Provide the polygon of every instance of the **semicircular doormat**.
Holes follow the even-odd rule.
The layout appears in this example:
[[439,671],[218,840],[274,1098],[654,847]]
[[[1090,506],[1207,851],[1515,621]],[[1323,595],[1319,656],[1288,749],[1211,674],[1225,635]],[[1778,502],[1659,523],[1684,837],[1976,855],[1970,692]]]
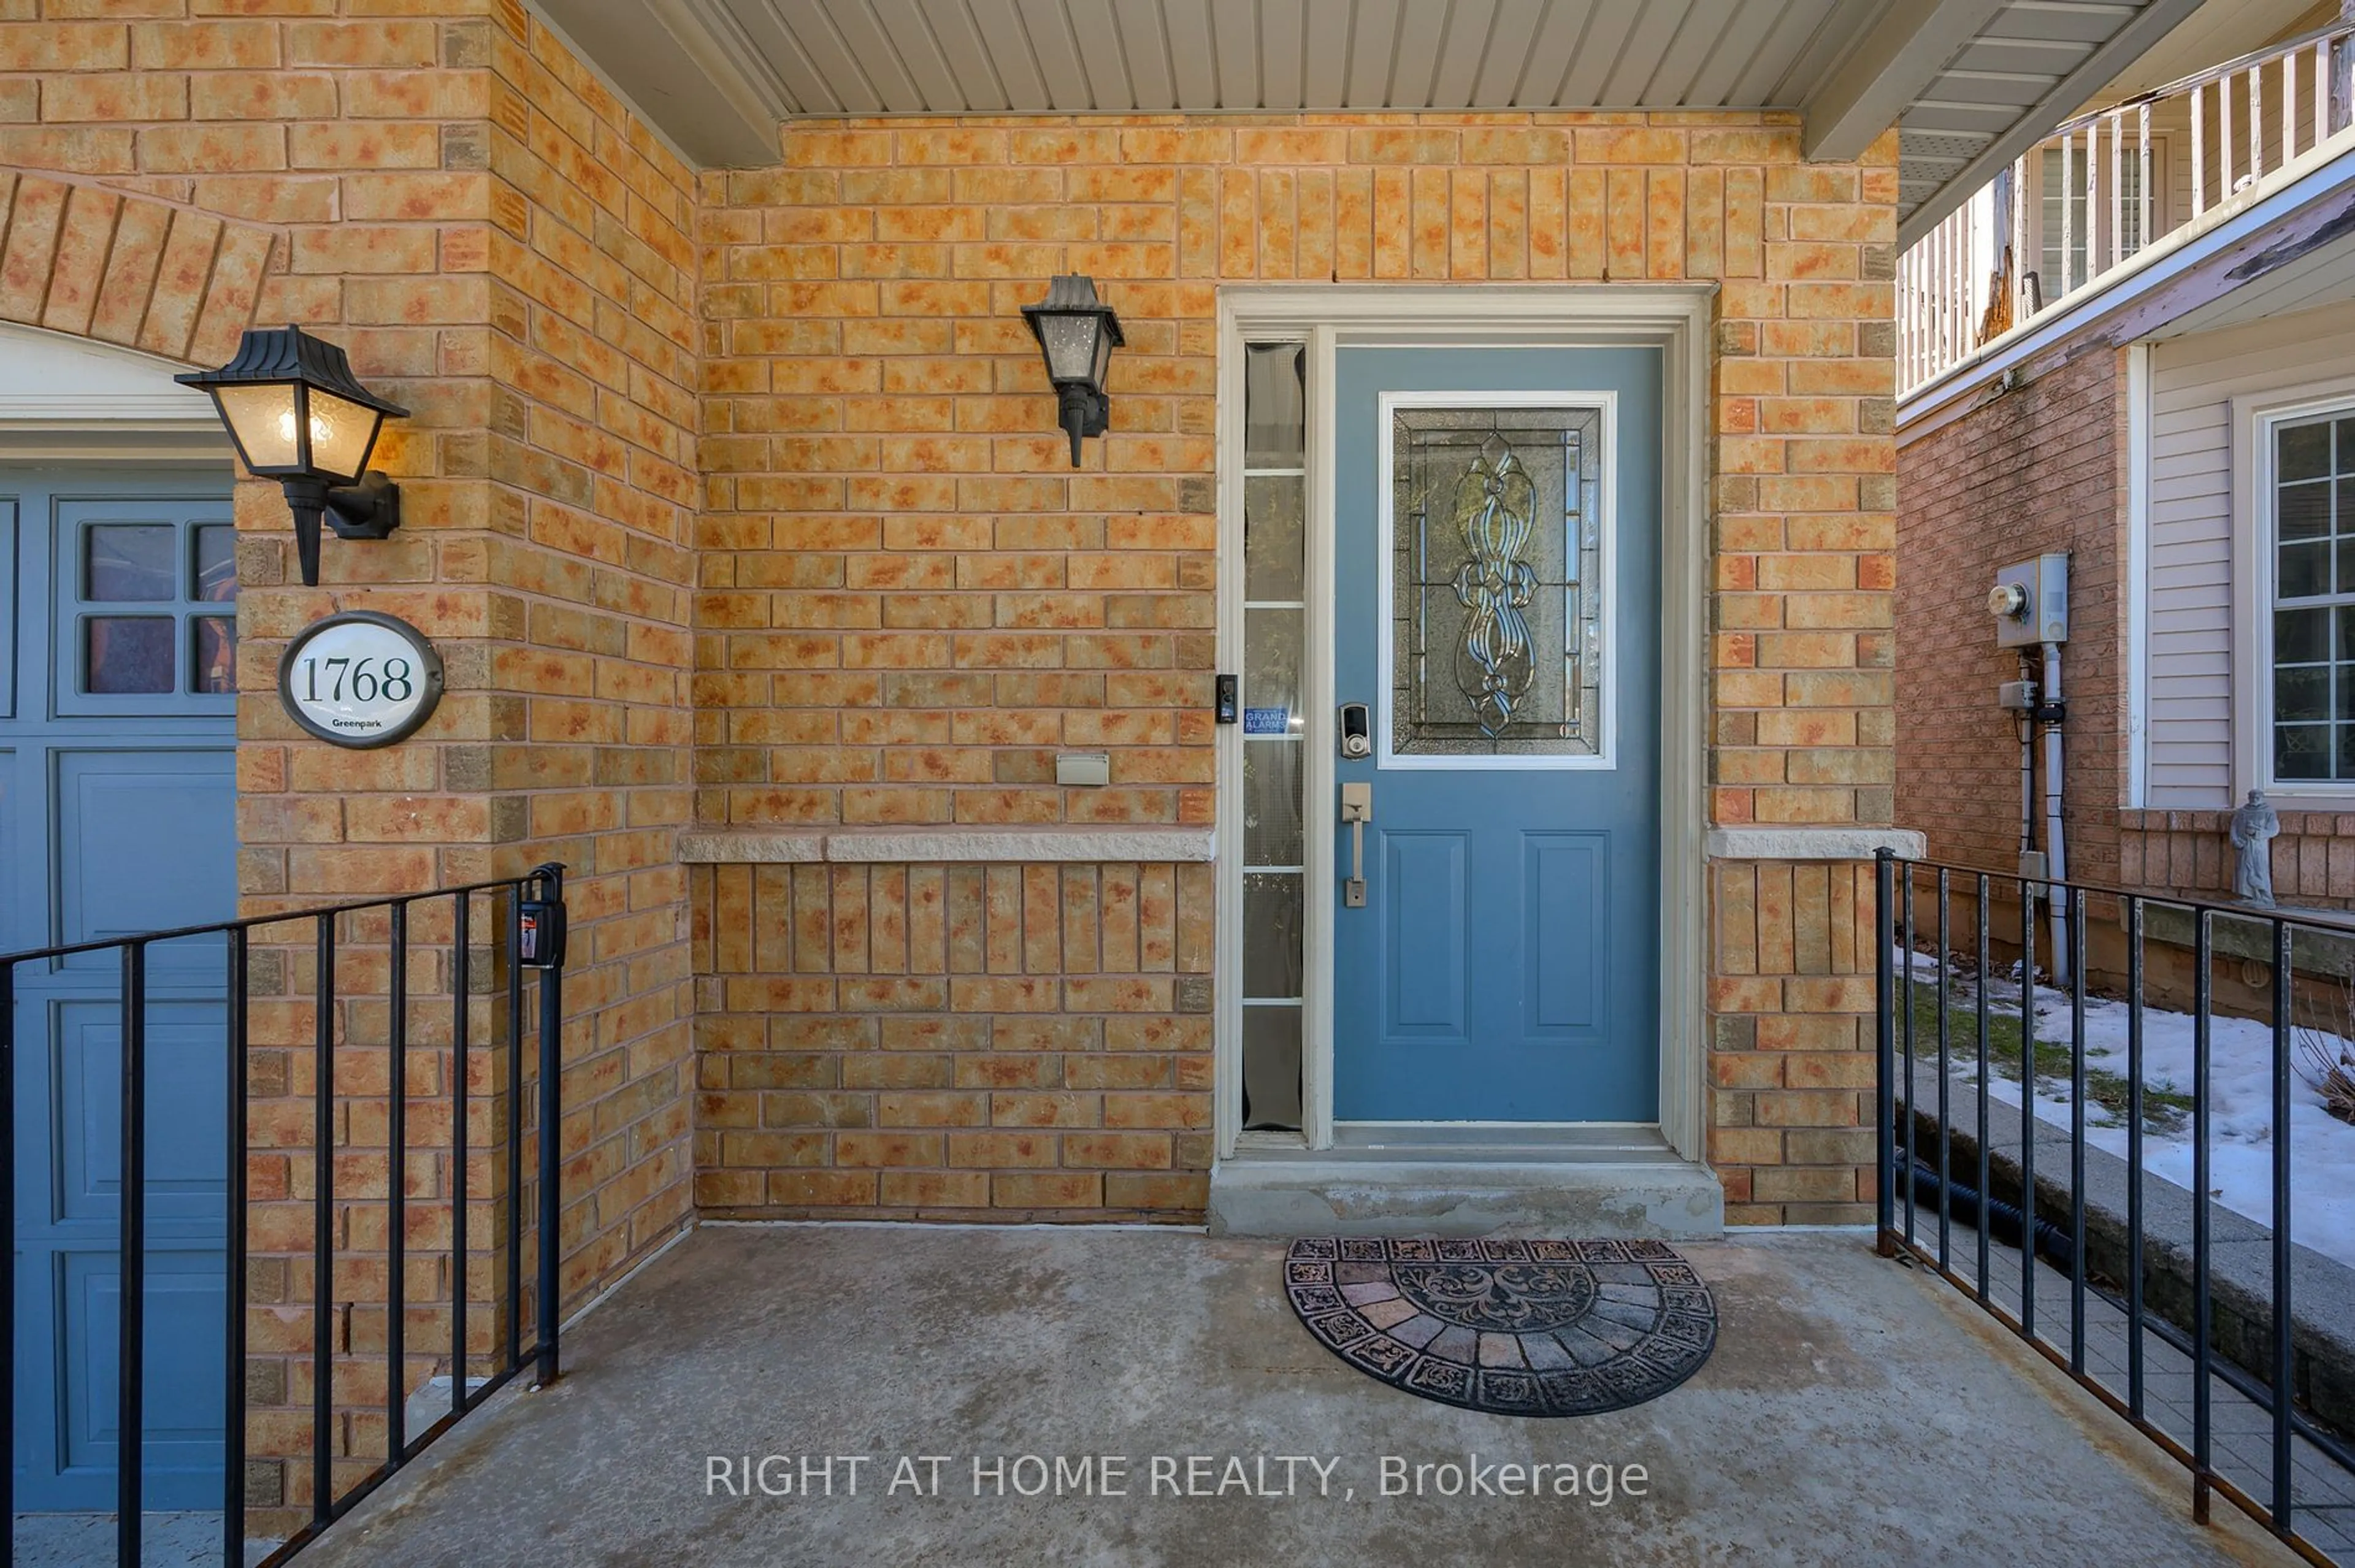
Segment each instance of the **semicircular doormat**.
[[1705,1361],[1715,1345],[1717,1317],[1712,1295],[1689,1264],[1672,1248],[1654,1241],[1322,1237],[1295,1241],[1285,1261],[1285,1284],[1291,1304],[1311,1333],[1345,1361],[1391,1386],[1443,1403],[1492,1413],[1543,1417],[1597,1413],[1644,1403],[1678,1386]]

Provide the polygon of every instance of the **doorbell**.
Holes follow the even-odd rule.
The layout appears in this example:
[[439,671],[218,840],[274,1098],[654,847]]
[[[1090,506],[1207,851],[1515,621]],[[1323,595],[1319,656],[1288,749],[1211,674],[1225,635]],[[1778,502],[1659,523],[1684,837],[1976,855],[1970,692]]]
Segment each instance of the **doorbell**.
[[1346,759],[1362,759],[1370,755],[1372,745],[1370,737],[1369,707],[1362,703],[1342,704],[1339,710],[1339,752]]

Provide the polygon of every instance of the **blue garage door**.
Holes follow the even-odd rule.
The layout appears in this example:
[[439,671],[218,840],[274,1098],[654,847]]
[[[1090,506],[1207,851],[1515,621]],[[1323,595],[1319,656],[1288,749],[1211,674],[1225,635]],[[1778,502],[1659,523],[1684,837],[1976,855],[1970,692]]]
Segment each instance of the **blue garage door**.
[[[99,472],[0,468],[0,600],[11,635],[0,638],[0,952],[225,919],[234,912],[234,560],[228,475],[131,469]],[[116,1427],[120,1118],[118,960],[101,955],[16,969],[16,1499],[25,1510],[111,1509],[120,1444]],[[149,957],[145,1469],[150,1508],[217,1508],[219,1495],[225,1279],[223,946],[217,939],[159,945]]]

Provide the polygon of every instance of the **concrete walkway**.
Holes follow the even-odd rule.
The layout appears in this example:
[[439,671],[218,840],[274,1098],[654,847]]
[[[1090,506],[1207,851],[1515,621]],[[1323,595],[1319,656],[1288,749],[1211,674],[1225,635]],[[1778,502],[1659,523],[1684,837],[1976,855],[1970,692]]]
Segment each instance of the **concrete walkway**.
[[[1141,1230],[705,1227],[660,1259],[567,1336],[564,1381],[487,1408],[304,1557],[313,1568],[366,1564],[1493,1564],[2287,1563],[2286,1554],[2221,1504],[2213,1528],[2190,1521],[2184,1474],[1939,1283],[1873,1255],[1860,1237],[1799,1234],[1685,1246],[1720,1300],[1721,1333],[1714,1359],[1680,1390],[1632,1410],[1564,1422],[1479,1415],[1401,1394],[1353,1371],[1314,1341],[1293,1317],[1278,1284],[1282,1244]],[[1482,1464],[1575,1464],[1581,1497],[1436,1496],[1470,1453]],[[1078,1493],[1082,1456],[1123,1456],[1117,1497]],[[851,1495],[849,1463],[835,1460],[832,1495],[799,1489],[827,1456],[867,1456]],[[763,1455],[770,1483],[793,1494],[728,1496]],[[1382,1496],[1386,1456],[1391,1475],[1423,1473],[1425,1496]],[[1208,1496],[1154,1495],[1156,1473]],[[1608,1503],[1591,1493],[1609,1467]]]

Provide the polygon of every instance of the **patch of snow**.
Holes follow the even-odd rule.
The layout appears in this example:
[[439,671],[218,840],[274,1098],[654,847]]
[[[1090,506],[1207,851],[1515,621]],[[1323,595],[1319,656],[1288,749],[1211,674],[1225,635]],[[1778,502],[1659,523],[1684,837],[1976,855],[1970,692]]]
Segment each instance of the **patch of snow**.
[[[2355,1266],[2355,1126],[2328,1115],[2318,1093],[2296,1072],[2297,1040],[2290,1040],[2291,1061],[2277,1062],[2272,1026],[2263,1021],[2212,1016],[2210,1028],[2211,1192],[2224,1207],[2264,1226],[2272,1224],[2274,1091],[2280,1075],[2287,1073],[2290,1086],[2291,1232],[2294,1242]],[[2145,1086],[2190,1097],[2194,1081],[2193,1017],[2146,1006],[2143,1010],[2141,1079]],[[2128,1007],[2126,1001],[2087,997],[2083,1056],[2086,1066],[2128,1077]],[[2192,1189],[2192,1121],[2167,1133],[2150,1127],[2147,1115],[2142,1159],[2146,1169],[2189,1190]],[[2039,985],[2032,991],[2036,1041],[2046,1046],[2072,1044],[2072,998],[2067,992]],[[1956,1072],[1966,1080],[1975,1074],[1975,985],[1954,979],[1974,1001],[1954,1012],[1950,1046]],[[2088,1100],[2087,1143],[2124,1158],[2128,1147],[2125,1118]],[[2034,1115],[2066,1130],[2072,1114],[2067,1076],[2039,1073]],[[2019,1019],[2020,989],[2016,964],[2006,976],[1987,978],[1990,1015]],[[1934,985],[1939,968],[1934,955],[1900,952],[1906,973]],[[1998,1072],[1987,1088],[1993,1098],[2017,1107],[2022,1085]]]

